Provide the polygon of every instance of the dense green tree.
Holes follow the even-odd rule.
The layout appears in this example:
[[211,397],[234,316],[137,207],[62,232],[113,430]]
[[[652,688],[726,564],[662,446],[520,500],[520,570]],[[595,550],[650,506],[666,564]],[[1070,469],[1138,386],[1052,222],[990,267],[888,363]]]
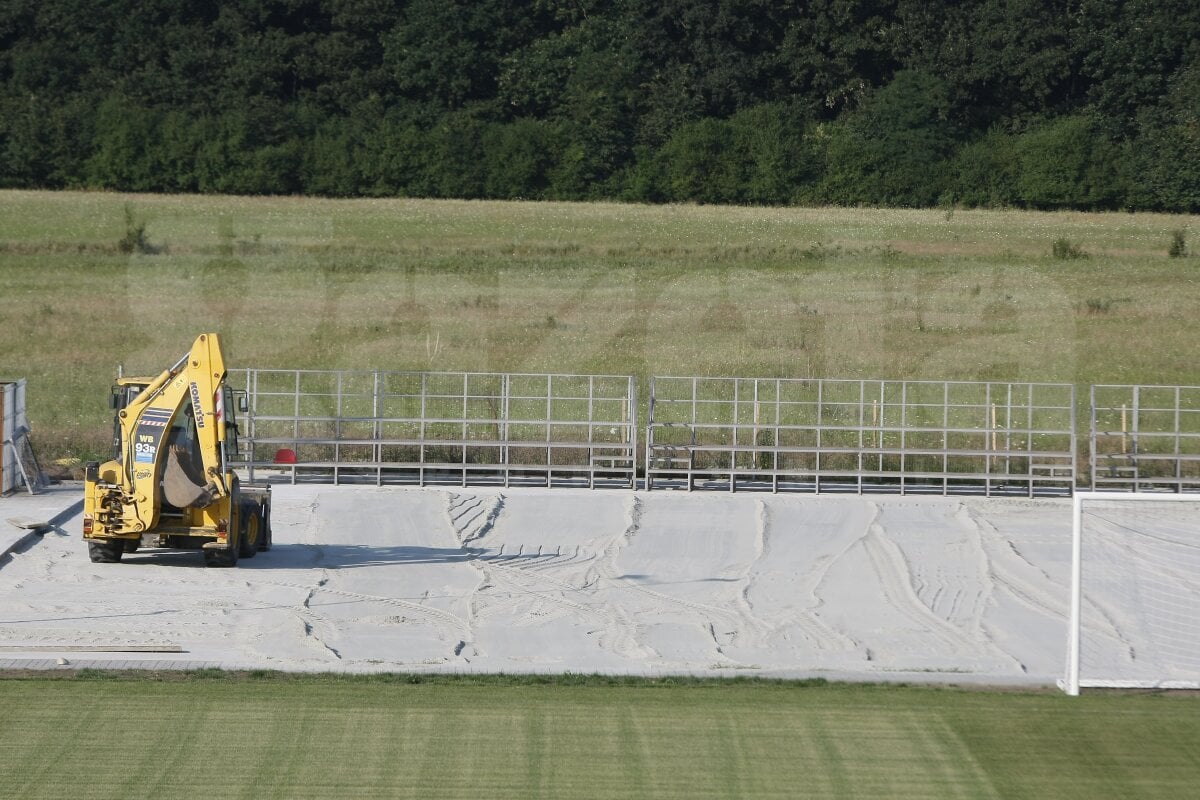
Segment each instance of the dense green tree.
[[827,151],[827,171],[818,191],[830,202],[846,204],[875,204],[921,206],[936,203],[946,188],[945,161],[956,147],[958,131],[950,118],[950,104],[946,84],[932,75],[916,71],[902,71],[888,84],[868,97],[861,108],[846,117],[845,123],[836,127]]
[[426,136],[425,180],[417,186],[419,194],[440,197],[482,197],[486,185],[487,163],[483,145],[488,124],[469,112],[461,111],[442,115]]
[[890,40],[895,22],[895,0],[811,0],[803,9],[795,9],[787,18],[779,48],[780,66],[784,76],[786,90],[808,103],[815,113],[823,113],[828,118],[843,110],[854,107],[870,89],[886,83],[901,63],[896,60]]
[[1139,179],[1131,183],[1129,203],[1133,207],[1200,213],[1200,63],[1180,72],[1172,81],[1166,102],[1158,106],[1144,111],[1139,121],[1140,129],[1133,148],[1133,171]]
[[638,76],[633,62],[621,48],[590,49],[580,54],[563,91],[562,103],[555,117],[561,121],[567,139],[552,178],[553,194],[568,199],[596,198],[615,194],[614,179],[632,156],[635,89]]
[[641,4],[636,31],[641,50],[656,68],[648,83],[652,96],[661,96],[663,87],[682,91],[698,100],[704,117],[726,117],[741,109],[787,92],[779,47],[789,20],[797,15],[794,4],[777,0],[714,0],[707,2],[692,0],[659,0]]
[[483,143],[487,164],[484,192],[485,197],[507,199],[544,199],[549,196],[551,188],[551,174],[561,147],[561,132],[557,124],[529,118],[523,118],[507,124],[492,124],[485,133]]
[[1166,100],[1173,79],[1191,65],[1200,64],[1200,5],[1192,0],[1079,0],[1075,43],[1080,61],[1080,84],[1086,88],[1085,98],[1098,113],[1097,120],[1110,130],[1128,132],[1136,125],[1138,109],[1156,106]]
[[134,191],[151,191],[156,188],[164,166],[159,161],[159,114],[139,106],[120,94],[110,96],[100,106],[96,121],[98,130],[92,155],[87,164],[86,180],[90,185],[115,186]]
[[1026,119],[1060,111],[1071,104],[1072,81],[1077,77],[1076,56],[1072,49],[1073,30],[1072,3],[1037,0],[965,0],[959,3],[931,3],[918,0],[900,0],[889,40],[896,55],[907,67],[935,75],[945,82],[954,115],[962,124],[979,129],[1002,123],[1019,125]]
[[309,137],[302,158],[300,180],[304,193],[325,196],[351,196],[360,192],[364,181],[358,167],[363,157],[365,149],[360,128],[363,120],[354,118],[331,118],[321,123],[313,135]]
[[159,191],[553,198],[603,198],[753,203],[822,202],[917,205],[951,201],[975,205],[1196,210],[1199,195],[1195,76],[1200,68],[1200,5],[1188,0],[936,0],[615,0],[232,0],[218,4],[187,0],[8,0],[0,5],[0,187],[94,187]]
[[498,79],[505,54],[528,43],[542,18],[537,4],[510,0],[411,0],[406,6],[399,24],[384,36],[384,63],[401,94],[437,112],[458,110],[470,103],[496,105]]

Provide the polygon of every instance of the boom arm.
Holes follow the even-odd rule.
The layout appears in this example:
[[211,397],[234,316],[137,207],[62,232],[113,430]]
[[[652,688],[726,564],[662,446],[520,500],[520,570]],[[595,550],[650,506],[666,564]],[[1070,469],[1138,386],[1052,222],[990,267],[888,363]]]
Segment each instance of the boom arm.
[[198,335],[190,351],[171,368],[163,372],[120,413],[123,443],[121,471],[125,528],[146,531],[155,525],[162,505],[158,485],[166,472],[167,483],[193,480],[191,476],[180,478],[178,456],[167,451],[167,435],[181,414],[192,413],[198,451],[202,461],[204,486],[194,486],[195,505],[201,506],[229,494],[224,465],[223,387],[226,373],[219,335],[211,333]]

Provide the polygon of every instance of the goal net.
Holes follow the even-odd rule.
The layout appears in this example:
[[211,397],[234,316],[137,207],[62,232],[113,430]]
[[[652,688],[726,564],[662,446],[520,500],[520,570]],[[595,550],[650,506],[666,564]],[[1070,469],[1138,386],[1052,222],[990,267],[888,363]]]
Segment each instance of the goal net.
[[1069,694],[1078,694],[1081,688],[1200,688],[1200,495],[1090,493],[1076,493],[1073,506],[1072,589],[1067,672],[1062,688]]

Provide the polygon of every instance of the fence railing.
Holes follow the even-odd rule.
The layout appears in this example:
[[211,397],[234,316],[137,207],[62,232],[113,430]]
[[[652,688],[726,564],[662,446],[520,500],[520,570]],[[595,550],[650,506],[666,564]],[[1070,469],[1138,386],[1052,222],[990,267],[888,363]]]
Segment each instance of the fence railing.
[[1139,491],[1156,490],[1191,491],[1200,490],[1200,386],[1096,385],[1090,389],[1090,468],[1092,489]]
[[1035,383],[677,377],[650,378],[644,444],[639,443],[637,380],[631,376],[235,369],[230,383],[246,391],[250,411],[242,419],[238,464],[254,474],[269,472],[293,481],[482,485],[516,484],[784,491],[912,492],[1043,495],[1072,493],[1078,483],[1096,490],[1200,491],[1200,386],[1091,386],[1087,437],[1077,435],[1076,390],[1071,384]]
[[369,372],[247,369],[231,371],[233,385],[246,390],[249,411],[242,426],[239,463],[254,475],[266,471],[282,472],[293,481],[310,480],[462,485],[532,483],[543,485],[634,485],[638,433],[636,381],[628,376],[554,375],[545,374]]
[[1076,482],[1075,389],[1070,384],[656,377],[651,380],[645,451],[646,487],[760,488],[775,491],[897,491],[1046,494],[1070,494]]

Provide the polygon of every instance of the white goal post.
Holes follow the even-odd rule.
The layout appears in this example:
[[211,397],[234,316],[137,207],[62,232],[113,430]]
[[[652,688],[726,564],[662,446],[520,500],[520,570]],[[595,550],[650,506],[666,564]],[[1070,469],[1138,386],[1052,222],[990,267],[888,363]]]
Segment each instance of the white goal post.
[[1200,494],[1081,492],[1074,495],[1067,676],[1059,684],[1067,694],[1078,695],[1082,688],[1137,688],[1200,689]]

